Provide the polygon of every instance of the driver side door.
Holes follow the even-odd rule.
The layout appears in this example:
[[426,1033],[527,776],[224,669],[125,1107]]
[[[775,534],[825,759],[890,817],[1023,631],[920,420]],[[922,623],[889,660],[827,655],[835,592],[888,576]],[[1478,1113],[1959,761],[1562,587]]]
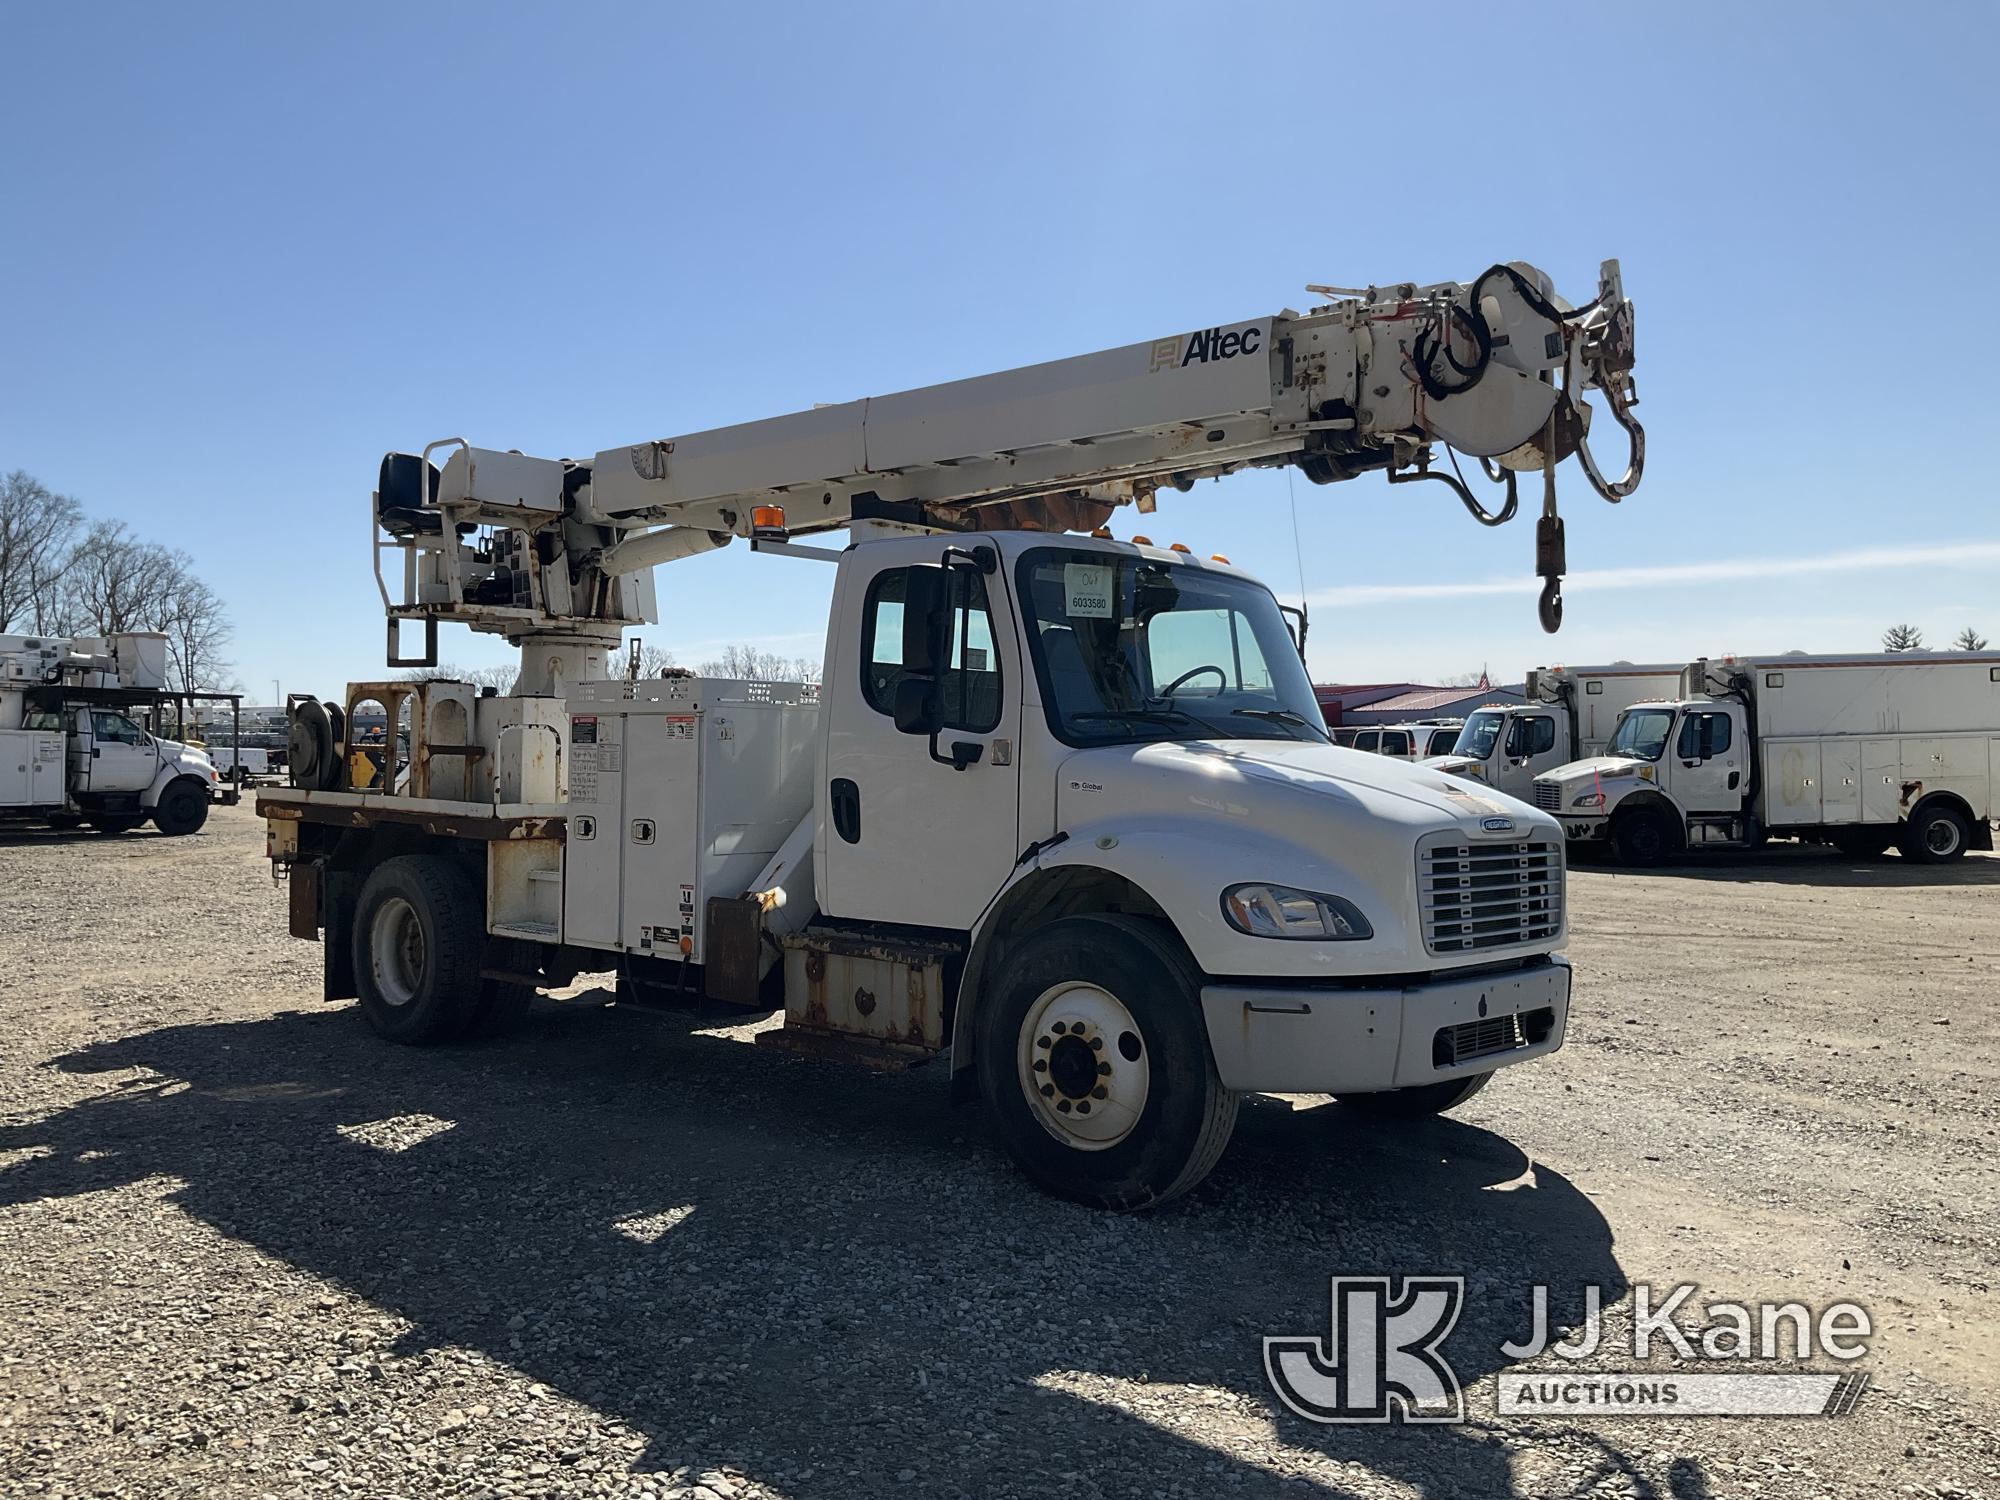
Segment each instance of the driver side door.
[[1672,795],[1687,814],[1738,812],[1742,806],[1745,762],[1742,740],[1731,712],[1726,708],[1685,710],[1673,742],[1663,759],[1669,770]]
[[[837,587],[831,673],[821,688],[826,737],[819,796],[816,877],[819,908],[828,915],[967,931],[1007,879],[1019,854],[1019,776],[1014,748],[1019,744],[1022,671],[1003,568],[987,574],[963,562],[943,570],[944,538],[868,542],[847,555]],[[934,759],[929,735],[899,731],[894,715],[904,677],[904,603],[914,571],[942,572],[951,618],[949,643],[936,678],[943,719],[936,746],[947,759]],[[960,746],[978,751],[960,770],[949,759]]]
[[161,762],[155,741],[132,720],[117,712],[95,709],[88,713],[90,746],[84,760],[88,790],[94,793],[138,793],[150,788]]
[[1563,756],[1559,750],[1556,719],[1549,713],[1522,713],[1509,716],[1496,789],[1524,800],[1531,800],[1534,778],[1562,763]]

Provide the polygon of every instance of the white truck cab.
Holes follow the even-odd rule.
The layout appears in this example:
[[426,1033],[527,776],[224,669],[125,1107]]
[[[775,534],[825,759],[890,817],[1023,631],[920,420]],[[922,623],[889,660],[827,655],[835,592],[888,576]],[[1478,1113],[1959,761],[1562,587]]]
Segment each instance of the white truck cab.
[[1602,755],[1580,760],[1537,778],[1534,804],[1561,819],[1568,840],[1609,840],[1621,862],[1653,865],[1687,848],[1750,849],[1774,835],[1827,843],[1849,854],[1876,855],[1897,844],[1908,859],[1934,863],[1956,859],[1971,848],[1991,848],[2000,737],[2000,656],[1952,652],[1699,659],[1682,670],[1680,695],[1627,707]]
[[168,834],[192,834],[204,824],[219,774],[203,750],[155,735],[125,710],[164,686],[165,638],[149,633],[127,633],[113,636],[76,638],[0,637],[0,812],[70,828],[86,823],[104,832],[126,832],[150,821]]
[[1626,706],[1640,699],[1671,694],[1678,684],[1681,665],[1642,665],[1620,662],[1600,666],[1542,667],[1526,673],[1527,704],[1487,704],[1469,715],[1452,749],[1427,763],[1449,774],[1467,777],[1520,800],[1530,800],[1536,777],[1601,750]]

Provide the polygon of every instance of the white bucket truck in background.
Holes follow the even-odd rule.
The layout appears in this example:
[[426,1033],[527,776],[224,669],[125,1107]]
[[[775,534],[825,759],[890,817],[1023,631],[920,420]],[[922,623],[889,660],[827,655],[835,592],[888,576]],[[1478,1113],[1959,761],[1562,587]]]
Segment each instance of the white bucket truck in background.
[[[1468,1100],[1497,1069],[1559,1048],[1568,1007],[1561,834],[1553,819],[1459,779],[1330,744],[1286,616],[1271,591],[1225,561],[1108,533],[1114,509],[1252,466],[1293,465],[1322,483],[1381,468],[1396,482],[1432,479],[1487,516],[1465,484],[1431,464],[1434,442],[1485,455],[1512,498],[1518,472],[1544,479],[1537,549],[1545,625],[1559,621],[1562,540],[1553,473],[1573,453],[1607,499],[1637,486],[1642,437],[1631,414],[1631,309],[1608,262],[1594,300],[1573,311],[1532,266],[1494,266],[1469,285],[1404,286],[1016,370],[554,461],[454,441],[385,459],[374,508],[392,667],[434,665],[441,620],[502,635],[522,651],[515,691],[492,698],[452,681],[350,683],[343,699],[294,708],[287,788],[259,797],[295,936],[324,941],[324,988],[392,1040],[426,1044],[504,1025],[537,990],[615,966],[621,1003],[709,1002],[785,1013],[758,1044],[891,1067],[943,1060],[958,1097],[984,1096],[1017,1163],[1050,1191],[1112,1209],[1163,1203],[1203,1179],[1229,1140],[1242,1091],[1317,1092],[1386,1116],[1428,1114]],[[737,540],[836,569],[822,685],[619,676],[607,661],[625,628],[654,618],[654,568]],[[1600,391],[1634,444],[1626,475],[1606,481],[1585,443],[1588,391]],[[360,704],[407,728],[395,774],[353,779]],[[402,623],[423,625],[421,658],[398,652]],[[797,539],[845,528],[842,551]]]
[[1675,697],[1627,708],[1603,755],[1567,765],[1536,779],[1534,805],[1559,817],[1570,841],[1608,839],[1622,863],[1654,865],[1686,849],[1748,849],[1775,835],[1827,843],[1852,856],[1879,855],[1894,845],[1910,860],[1942,864],[1972,849],[1991,849],[1995,783],[2000,780],[2000,654],[1954,652],[1699,659],[1684,668]]
[[203,751],[153,734],[127,711],[156,705],[167,692],[167,638],[154,632],[129,632],[101,637],[0,636],[0,816],[37,819],[60,829],[87,824],[103,832],[127,832],[150,820],[165,834],[191,834],[205,823],[218,773]]
[[1623,710],[1635,701],[1669,695],[1677,689],[1681,666],[1617,663],[1601,666],[1539,668],[1526,673],[1526,704],[1492,704],[1469,715],[1451,751],[1425,762],[1439,770],[1477,780],[1512,797],[1529,800],[1536,776],[1602,750]]

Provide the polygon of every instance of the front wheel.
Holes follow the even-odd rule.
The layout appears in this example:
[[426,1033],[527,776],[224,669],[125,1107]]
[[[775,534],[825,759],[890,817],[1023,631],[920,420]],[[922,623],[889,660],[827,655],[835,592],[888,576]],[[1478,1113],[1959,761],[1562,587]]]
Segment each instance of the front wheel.
[[1619,862],[1630,867],[1643,868],[1655,867],[1665,862],[1678,848],[1677,831],[1665,813],[1656,808],[1639,808],[1618,816],[1612,826],[1612,842]]
[[161,833],[176,836],[192,835],[205,824],[211,804],[206,786],[189,781],[178,781],[169,786],[162,795],[153,813],[153,821]]
[[465,1032],[481,993],[482,919],[479,898],[470,878],[454,864],[435,858],[405,855],[385,862],[369,876],[358,902],[353,929],[353,964],[362,1013],[373,1030],[388,1039],[413,1046],[449,1041]]
[[1469,1077],[1370,1093],[1338,1096],[1335,1103],[1357,1112],[1389,1119],[1414,1119],[1441,1113],[1466,1102],[1486,1087],[1493,1074],[1489,1072]]
[[1970,825],[1964,816],[1948,804],[1939,802],[1919,807],[1906,826],[1902,841],[1902,852],[1905,858],[1924,864],[1942,864],[1957,860],[1965,853],[1970,843]]
[[1200,1183],[1217,1162],[1234,1128],[1240,1096],[1222,1085],[1208,1045],[1194,966],[1169,929],[1128,915],[1096,914],[1063,919],[1036,932],[1008,957],[1005,972],[982,1003],[977,1063],[982,1087],[1006,1147],[1022,1170],[1046,1191],[1090,1206],[1126,1211],[1162,1204]]

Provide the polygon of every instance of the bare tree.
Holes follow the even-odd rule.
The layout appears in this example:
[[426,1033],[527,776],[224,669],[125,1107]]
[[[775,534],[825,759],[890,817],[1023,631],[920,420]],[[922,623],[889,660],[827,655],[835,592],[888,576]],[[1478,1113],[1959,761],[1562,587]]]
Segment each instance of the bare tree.
[[1921,628],[1905,623],[1891,626],[1882,636],[1882,646],[1887,653],[1923,650],[1923,640]]
[[75,547],[71,563],[65,571],[59,624],[69,632],[107,634],[155,628],[167,613],[167,603],[184,569],[185,557],[133,537],[123,522],[102,519],[93,523]]
[[40,635],[58,630],[58,593],[72,552],[70,544],[81,522],[81,508],[72,497],[56,494],[24,471],[16,470],[0,478],[0,634],[24,627]]
[[763,650],[750,643],[737,643],[726,647],[720,656],[704,661],[700,669],[703,676],[743,679],[757,681],[791,681],[818,682],[821,676],[821,662],[805,657],[787,657]]
[[226,691],[233,685],[222,653],[232,632],[221,600],[208,585],[192,573],[184,554],[172,553],[173,575],[152,626],[166,634],[170,669],[175,685],[184,691]]
[[642,645],[640,651],[640,677],[649,679],[658,678],[677,665],[676,658],[671,651],[661,647]]
[[1977,632],[1975,628],[1969,625],[1960,631],[1953,641],[1953,647],[1963,651],[1974,652],[1986,650],[1989,644],[1988,640]]

